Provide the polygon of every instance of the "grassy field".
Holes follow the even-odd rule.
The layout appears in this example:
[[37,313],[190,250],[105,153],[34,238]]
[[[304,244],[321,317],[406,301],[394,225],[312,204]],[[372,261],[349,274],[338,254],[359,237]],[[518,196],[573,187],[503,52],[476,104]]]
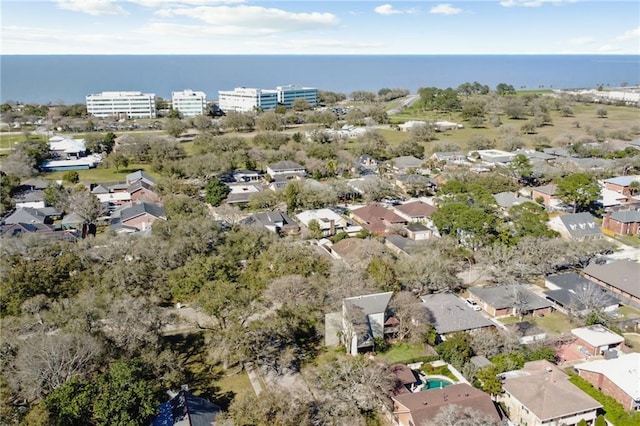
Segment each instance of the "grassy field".
[[[160,174],[151,171],[151,166],[147,164],[141,164],[131,163],[128,167],[119,169],[119,171],[112,167],[110,168],[105,168],[99,167],[94,169],[82,170],[78,170],[80,182],[88,183],[117,182],[124,181],[127,174],[140,170],[144,171],[151,176],[155,178],[159,178]],[[45,179],[54,180],[62,180],[65,172],[61,171],[53,172],[44,173],[40,176]]]
[[[596,111],[604,106],[578,104],[573,107],[574,117],[563,117],[556,111],[551,111],[552,124],[536,129],[537,134],[529,135],[520,135],[528,147],[534,147],[536,138],[546,137],[552,145],[562,140],[571,139],[577,141],[589,135],[587,129],[600,129],[607,135],[618,130],[630,130],[632,126],[640,126],[640,118],[637,108],[612,106],[608,105],[604,107],[608,114],[607,118],[598,118]],[[475,135],[485,136],[498,142],[496,147],[500,148],[500,128],[496,128],[487,123],[487,128],[465,128],[436,134],[438,139],[426,144],[427,152],[431,152],[431,146],[441,143],[457,144],[463,150],[467,150],[469,139]],[[458,114],[445,114],[421,113],[413,110],[409,110],[392,116],[390,121],[394,124],[399,124],[411,120],[420,120],[429,121],[446,120],[466,124]],[[522,126],[530,120],[514,120],[502,117],[502,127],[510,126],[519,131]],[[397,132],[401,134],[395,138],[409,137],[401,132]],[[394,143],[394,139],[388,139],[389,143]],[[576,127],[576,123],[580,123],[580,127]],[[382,133],[387,137],[390,133]]]
[[551,337],[556,337],[560,335],[569,333],[576,325],[571,323],[568,318],[564,314],[557,312],[552,312],[554,313],[547,314],[543,317],[536,317],[533,322],[544,330]]
[[[13,148],[18,144],[25,140],[25,135],[21,134],[4,134],[0,133],[0,149],[9,149]],[[27,137],[32,140],[46,140],[46,136],[42,135],[34,135],[32,134]]]
[[378,354],[376,357],[391,365],[391,364],[406,363],[417,358],[429,356],[423,344],[413,345],[405,343],[393,344],[386,352]]
[[625,339],[625,344],[630,347],[635,351],[633,352],[640,352],[640,334],[634,333],[624,333],[623,335]]

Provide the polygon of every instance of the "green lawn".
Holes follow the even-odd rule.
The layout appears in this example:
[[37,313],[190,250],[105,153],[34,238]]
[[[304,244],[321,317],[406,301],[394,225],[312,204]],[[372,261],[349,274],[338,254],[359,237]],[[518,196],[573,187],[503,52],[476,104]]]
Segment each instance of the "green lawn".
[[624,333],[625,343],[629,347],[633,348],[634,352],[640,352],[640,334],[634,333]]
[[[144,171],[151,176],[155,178],[159,178],[160,174],[151,171],[151,166],[147,164],[139,164],[133,163],[125,168],[120,168],[120,170],[116,172],[115,168],[103,168],[99,167],[94,169],[82,170],[77,170],[80,177],[80,182],[87,183],[114,182],[119,182],[124,181],[127,174],[140,170]],[[56,180],[61,180],[65,172],[61,171],[53,172],[44,173],[40,176],[45,179]]]
[[638,235],[615,235],[613,238],[619,241],[624,244],[634,247],[640,247],[640,236]]
[[624,319],[627,319],[640,318],[640,310],[639,310],[627,305],[624,305],[619,308],[619,312],[623,315]]
[[412,362],[418,358],[427,357],[429,356],[423,344],[418,344],[414,345],[406,343],[399,343],[391,346],[390,349],[383,353],[379,353],[377,357],[390,365],[393,364],[400,364]]
[[[25,140],[25,135],[21,134],[0,134],[0,148],[5,149],[12,148]],[[46,136],[42,135],[35,135],[31,134],[28,139],[35,140],[46,140]]]
[[536,317],[533,321],[535,324],[544,329],[547,334],[551,336],[557,336],[563,334],[569,333],[576,325],[570,322],[566,315],[556,311],[549,314],[547,314],[543,317]]

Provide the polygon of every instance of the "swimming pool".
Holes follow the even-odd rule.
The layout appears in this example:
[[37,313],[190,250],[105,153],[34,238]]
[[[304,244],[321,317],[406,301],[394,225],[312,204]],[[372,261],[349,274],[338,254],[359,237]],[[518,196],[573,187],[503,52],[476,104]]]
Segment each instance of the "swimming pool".
[[428,378],[422,388],[423,391],[433,389],[438,389],[443,388],[449,386],[453,384],[453,382],[447,379],[439,378]]

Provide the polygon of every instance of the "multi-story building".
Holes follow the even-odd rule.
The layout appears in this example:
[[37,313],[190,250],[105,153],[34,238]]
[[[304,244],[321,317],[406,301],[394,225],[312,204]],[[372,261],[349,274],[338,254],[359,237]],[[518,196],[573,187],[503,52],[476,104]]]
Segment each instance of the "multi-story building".
[[219,91],[219,107],[224,111],[239,111],[243,112],[250,111],[259,108],[263,110],[268,110],[273,109],[279,104],[287,108],[291,108],[294,101],[299,98],[303,98],[313,107],[318,105],[318,88],[305,87],[294,85],[288,85],[286,86],[278,86],[276,89],[236,88],[232,91]]
[[318,88],[304,87],[297,85],[288,85],[286,86],[279,86],[276,88],[278,95],[278,102],[287,108],[291,108],[294,101],[299,98],[303,98],[313,107],[318,106]]
[[275,109],[278,104],[278,92],[275,90],[267,90],[252,88],[239,87],[231,91],[218,91],[218,98],[219,108],[225,112],[232,111],[245,112],[252,111],[259,108],[263,110],[268,110]]
[[183,117],[193,117],[198,115],[202,115],[206,113],[207,103],[206,94],[201,91],[193,91],[188,89],[180,92],[172,92],[172,108],[180,112]]
[[130,91],[124,92],[103,92],[99,94],[93,94],[86,96],[86,104],[88,114],[99,118],[107,118],[111,117],[122,118],[156,118],[155,94]]

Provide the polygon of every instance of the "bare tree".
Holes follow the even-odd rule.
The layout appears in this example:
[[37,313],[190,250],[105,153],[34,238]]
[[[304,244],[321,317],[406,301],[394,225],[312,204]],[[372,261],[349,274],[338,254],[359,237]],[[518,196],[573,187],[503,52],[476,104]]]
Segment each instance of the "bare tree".
[[434,419],[423,423],[422,426],[497,426],[501,423],[492,417],[470,407],[464,407],[454,404],[449,404],[441,408]]
[[595,322],[606,321],[606,316],[603,310],[607,298],[609,298],[605,290],[600,287],[597,284],[589,283],[578,288],[572,293],[570,303],[568,307],[571,316],[582,318],[590,318],[590,321]]
[[421,339],[423,334],[426,330],[430,320],[427,310],[413,293],[404,291],[395,294],[391,304],[391,308],[394,317],[398,320],[397,331],[397,338],[401,340],[409,339],[415,341]]
[[41,396],[61,385],[71,377],[80,376],[88,373],[92,370],[94,360],[100,355],[102,348],[98,341],[89,335],[77,334],[51,334],[39,333],[26,339],[20,346],[15,361],[15,373],[13,377],[17,386],[22,394],[27,397],[34,397]]

